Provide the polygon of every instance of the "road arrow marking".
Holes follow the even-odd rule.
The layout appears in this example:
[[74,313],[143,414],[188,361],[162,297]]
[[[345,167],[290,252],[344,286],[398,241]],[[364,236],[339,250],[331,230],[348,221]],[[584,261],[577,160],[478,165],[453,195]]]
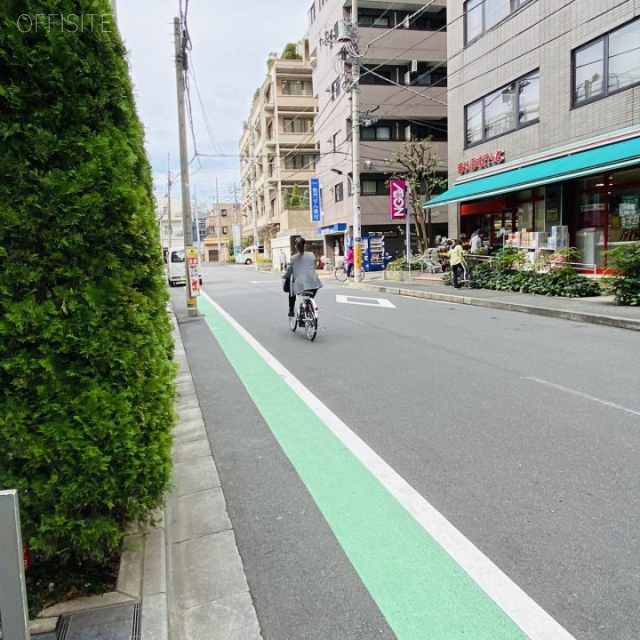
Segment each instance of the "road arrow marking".
[[390,300],[377,298],[361,297],[336,294],[336,301],[339,303],[354,304],[368,306],[375,306],[385,308],[396,308],[394,304]]

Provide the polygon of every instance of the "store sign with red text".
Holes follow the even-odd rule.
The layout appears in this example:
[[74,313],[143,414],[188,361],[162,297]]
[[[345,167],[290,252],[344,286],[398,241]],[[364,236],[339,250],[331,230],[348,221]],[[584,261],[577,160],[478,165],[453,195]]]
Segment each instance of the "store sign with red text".
[[504,163],[505,159],[505,154],[503,150],[498,149],[493,153],[488,153],[471,159],[467,161],[458,162],[458,174],[462,175],[473,172],[480,169],[484,169],[499,164]]
[[390,187],[390,216],[391,220],[406,220],[407,214],[406,180],[401,179],[393,179],[389,181]]

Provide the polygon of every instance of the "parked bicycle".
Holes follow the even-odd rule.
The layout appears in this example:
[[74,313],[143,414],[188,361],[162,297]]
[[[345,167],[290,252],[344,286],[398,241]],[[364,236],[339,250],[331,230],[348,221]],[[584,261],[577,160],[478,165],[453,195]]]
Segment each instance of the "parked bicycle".
[[314,296],[314,291],[303,291],[301,295],[296,296],[296,302],[294,310],[294,315],[289,317],[290,329],[295,332],[298,327],[304,328],[307,339],[311,341],[315,339],[318,328],[318,308],[313,296]]

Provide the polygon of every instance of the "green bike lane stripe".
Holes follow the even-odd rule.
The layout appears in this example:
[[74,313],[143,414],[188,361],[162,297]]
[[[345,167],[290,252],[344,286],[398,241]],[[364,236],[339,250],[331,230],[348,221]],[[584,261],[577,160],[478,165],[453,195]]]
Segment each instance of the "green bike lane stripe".
[[222,309],[203,292],[199,306],[208,326],[261,414],[317,505],[359,576],[399,640],[506,640],[539,639],[568,640],[573,638],[498,569],[373,452]]

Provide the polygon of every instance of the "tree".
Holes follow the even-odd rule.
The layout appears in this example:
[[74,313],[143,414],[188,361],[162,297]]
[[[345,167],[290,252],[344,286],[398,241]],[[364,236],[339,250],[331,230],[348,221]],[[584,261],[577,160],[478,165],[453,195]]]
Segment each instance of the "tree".
[[281,57],[284,59],[302,60],[302,56],[298,53],[296,43],[288,43],[285,47]]
[[[161,505],[170,477],[171,430],[175,421],[173,343],[166,308],[168,299],[153,201],[150,167],[144,150],[143,129],[137,116],[123,46],[112,16],[110,0],[7,0],[0,11],[0,262],[0,486],[19,489],[23,535],[40,560],[55,559],[61,563],[113,560],[129,524],[146,521],[151,510]],[[29,8],[53,22],[35,28],[29,21]],[[80,15],[98,16],[81,27],[63,21]]]
[[423,204],[430,199],[435,189],[446,187],[448,179],[440,175],[442,168],[442,162],[436,153],[431,137],[420,140],[410,140],[394,150],[392,157],[387,163],[391,166],[398,166],[403,167],[392,175],[392,179],[405,179],[407,183],[408,195],[420,253],[424,252],[431,244],[432,238],[432,222],[433,214],[431,209],[424,209]]

